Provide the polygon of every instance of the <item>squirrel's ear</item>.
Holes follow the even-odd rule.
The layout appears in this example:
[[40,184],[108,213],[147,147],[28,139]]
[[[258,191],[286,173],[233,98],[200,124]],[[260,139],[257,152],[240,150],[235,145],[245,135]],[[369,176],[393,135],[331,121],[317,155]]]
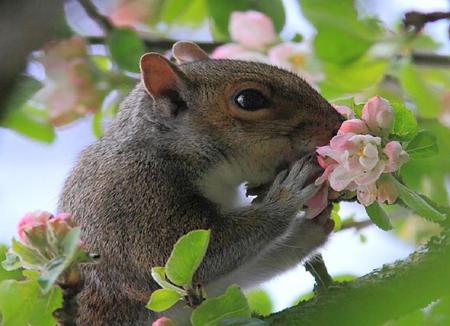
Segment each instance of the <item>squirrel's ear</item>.
[[169,95],[172,91],[178,91],[185,78],[184,73],[174,64],[159,54],[155,53],[146,53],[141,57],[140,62],[141,77],[144,85],[148,93],[154,98],[156,98]]
[[174,57],[178,63],[183,63],[197,61],[204,60],[209,58],[208,54],[201,49],[198,45],[192,42],[178,41],[173,45],[172,49],[172,53]]

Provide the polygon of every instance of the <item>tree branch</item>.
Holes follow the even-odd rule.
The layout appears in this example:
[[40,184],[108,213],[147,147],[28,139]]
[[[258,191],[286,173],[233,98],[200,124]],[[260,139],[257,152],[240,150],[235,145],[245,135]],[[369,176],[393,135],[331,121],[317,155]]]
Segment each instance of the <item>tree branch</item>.
[[405,29],[412,27],[416,33],[420,32],[427,23],[434,22],[443,19],[450,19],[450,12],[439,12],[423,13],[415,11],[405,13],[403,20],[403,22]]
[[108,17],[101,14],[100,14],[98,10],[93,3],[89,0],[78,0],[80,4],[83,8],[88,16],[93,20],[102,28],[106,35],[107,34],[114,28],[114,27]]
[[316,294],[321,293],[327,290],[329,286],[333,283],[332,277],[329,274],[327,268],[321,255],[320,254],[313,257],[306,262],[304,266],[306,270],[314,277],[315,281],[314,291]]
[[353,281],[331,286],[326,292],[322,292],[313,299],[305,302],[297,306],[269,316],[266,320],[272,325],[344,325],[348,326],[357,325],[378,325],[424,307],[438,299],[450,294],[450,282],[448,276],[450,272],[450,232],[447,228],[441,235],[430,240],[426,247],[418,250],[406,259],[383,267]]

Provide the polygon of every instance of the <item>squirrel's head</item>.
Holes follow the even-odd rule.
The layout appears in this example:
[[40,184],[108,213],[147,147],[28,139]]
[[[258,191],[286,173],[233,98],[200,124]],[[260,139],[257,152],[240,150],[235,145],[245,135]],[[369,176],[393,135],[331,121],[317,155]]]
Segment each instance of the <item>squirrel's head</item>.
[[[173,63],[157,53],[146,53],[141,59],[142,82],[147,92],[154,100],[153,108],[160,117],[174,129],[179,130],[181,141],[209,144],[204,150],[212,151],[217,150],[217,161],[236,162],[251,183],[265,182],[258,175],[268,175],[262,178],[271,178],[279,167],[289,163],[325,144],[335,135],[342,121],[341,117],[324,98],[319,95],[311,86],[296,74],[266,64],[233,60],[211,60],[206,53],[193,43],[179,42],[173,46],[173,54],[179,64]],[[200,152],[203,147],[197,146]]]

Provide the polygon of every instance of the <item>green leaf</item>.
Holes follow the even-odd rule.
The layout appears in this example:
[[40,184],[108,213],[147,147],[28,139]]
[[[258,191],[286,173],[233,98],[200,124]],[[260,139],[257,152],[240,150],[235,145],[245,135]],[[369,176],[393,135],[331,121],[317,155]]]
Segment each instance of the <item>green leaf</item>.
[[164,311],[170,308],[178,302],[182,297],[179,293],[174,290],[165,288],[167,289],[160,289],[156,290],[152,293],[149,301],[146,306],[147,309],[158,312]]
[[262,316],[266,316],[273,312],[273,306],[272,301],[270,297],[267,292],[262,289],[257,289],[255,290],[249,291],[246,295],[249,306],[252,312]]
[[349,274],[340,274],[342,275],[338,275],[331,277],[333,278],[333,282],[341,283],[344,282],[348,282],[354,280],[357,276]]
[[13,238],[11,248],[12,252],[17,255],[20,259],[21,263],[24,268],[28,268],[33,269],[39,266],[43,266],[48,260],[40,254],[37,250],[28,247]]
[[269,325],[266,321],[260,320],[262,319],[250,318],[234,317],[232,318],[228,318],[221,321],[219,323],[220,326],[267,326]]
[[208,247],[210,236],[210,230],[194,230],[183,236],[177,241],[167,262],[165,268],[166,275],[171,282],[177,285],[182,286],[190,285],[192,282],[192,277],[202,261]]
[[194,310],[191,316],[191,322],[193,326],[212,326],[219,325],[221,320],[235,317],[250,318],[250,308],[244,295],[237,285],[231,285],[226,291],[224,295],[206,300]]
[[[387,64],[385,60],[371,59],[364,57],[343,66],[331,63],[326,63],[324,66],[324,71],[326,75],[326,80],[320,83],[321,91],[327,98],[340,97],[347,94],[361,91],[370,87],[382,80],[387,67]],[[364,74],[360,72],[364,70]]]
[[425,118],[434,118],[439,114],[440,110],[440,105],[438,97],[436,93],[425,83],[418,70],[413,65],[409,64],[405,64],[402,68],[399,76],[401,85],[406,93],[416,105],[418,111],[421,116]]
[[55,134],[54,128],[48,121],[46,117],[41,114],[36,114],[36,109],[26,104],[8,112],[1,124],[2,126],[15,131],[23,135],[35,140],[46,143],[52,143],[55,139],[56,135]]
[[26,326],[30,325],[37,326],[53,326],[56,322],[53,317],[53,311],[62,306],[62,297],[61,290],[55,287],[47,294],[43,295],[36,280],[37,276],[37,272],[25,271],[24,275],[28,277],[25,281],[5,280],[0,283],[0,309],[2,316],[2,326]]
[[313,298],[315,295],[314,291],[310,291],[304,294],[303,294],[292,303],[292,306],[295,306],[299,304],[300,302],[307,301]]
[[393,109],[395,114],[392,129],[391,136],[396,139],[406,141],[413,139],[417,133],[418,124],[416,119],[413,113],[407,108],[404,105],[396,103],[390,103]]
[[392,177],[393,182],[395,183],[399,192],[399,197],[404,203],[408,207],[412,210],[417,214],[423,217],[428,220],[435,221],[443,221],[446,219],[446,215],[442,213],[432,206],[419,195],[415,192],[408,188],[397,180],[396,178]]
[[408,145],[406,149],[411,158],[427,158],[435,155],[438,153],[437,138],[432,132],[428,130],[424,130],[419,132],[416,136]]
[[342,226],[342,222],[341,218],[339,214],[340,207],[339,203],[333,203],[333,208],[331,214],[331,218],[334,222],[334,230],[335,232],[340,230]]
[[301,33],[297,33],[292,37],[291,42],[299,43],[303,41],[304,38],[302,34]]
[[[7,279],[16,279],[16,280],[21,278],[22,274],[20,270],[17,270],[17,266],[16,262],[18,257],[14,254],[10,253],[8,253],[8,248],[4,245],[0,245],[0,260],[2,263],[0,266],[0,281]],[[14,261],[6,262],[9,260],[7,259],[14,259]],[[10,266],[13,268],[6,268],[6,266]],[[21,265],[19,260],[19,262],[19,268]],[[7,257],[12,256],[11,258]]]
[[207,10],[205,0],[164,0],[163,7],[161,13],[161,20],[169,24],[183,24],[187,25],[196,26],[200,24],[206,20],[207,16]]
[[168,288],[173,290],[177,292],[181,295],[186,295],[186,291],[173,285],[166,280],[165,269],[164,267],[153,267],[151,270],[151,274],[156,283],[163,288]]
[[352,0],[328,1],[330,0],[299,0],[303,13],[307,20],[313,24],[317,31],[317,34],[314,40],[314,46],[318,57],[327,62],[338,64],[346,64],[362,56],[369,48],[373,43],[380,32],[380,28],[377,22],[369,18],[363,19],[359,19]]
[[374,203],[367,207],[365,207],[367,213],[370,218],[374,223],[376,225],[381,229],[385,231],[391,230],[393,228],[388,216],[384,210],[382,208],[377,202],[374,202]]
[[[61,250],[62,248],[61,256],[51,259],[44,267],[43,271],[38,279],[38,283],[39,283],[44,293],[50,291],[52,287],[61,274],[80,256],[76,255],[80,252],[79,248],[80,236],[80,227],[75,227],[69,231],[61,242]],[[86,259],[81,260],[85,261]]]
[[107,39],[107,44],[112,58],[118,66],[122,69],[138,73],[139,71],[139,61],[141,56],[143,55],[145,51],[143,43],[136,32],[130,29],[124,28],[119,29],[114,29],[109,35]]
[[259,11],[271,18],[276,32],[279,33],[282,29],[285,23],[285,13],[283,3],[281,0],[236,0],[232,1],[224,0],[206,0],[209,13],[212,21],[213,33],[217,40],[225,41],[229,40],[229,22],[230,16],[233,11],[243,11],[254,10]]

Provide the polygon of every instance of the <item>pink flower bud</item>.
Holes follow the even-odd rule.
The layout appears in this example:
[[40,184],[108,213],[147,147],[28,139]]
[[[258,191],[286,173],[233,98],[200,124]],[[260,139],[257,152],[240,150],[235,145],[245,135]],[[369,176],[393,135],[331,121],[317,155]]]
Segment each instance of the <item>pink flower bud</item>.
[[232,40],[248,48],[258,50],[263,50],[270,44],[276,41],[276,35],[272,21],[269,17],[258,11],[249,11],[245,12],[232,12],[230,19],[229,30]]
[[367,126],[364,121],[363,121],[359,119],[351,119],[343,122],[337,134],[340,135],[347,133],[362,134],[367,134],[368,130]]
[[347,119],[354,119],[355,117],[354,111],[349,108],[345,106],[337,105],[332,105],[335,110]]
[[399,195],[399,192],[395,184],[387,177],[381,177],[377,182],[377,190],[378,188],[377,200],[380,204],[381,203],[387,202],[389,204],[393,204],[397,199]]
[[307,206],[306,213],[306,218],[308,219],[312,219],[320,214],[328,205],[328,191],[329,187],[327,183],[324,183],[314,196],[309,199],[305,204],[306,208]]
[[368,100],[365,104],[362,110],[361,114],[362,118],[368,126],[371,131],[377,134],[383,133],[387,133],[390,131],[394,116],[393,110],[387,101],[379,96],[375,96]]
[[[21,218],[18,224],[17,228],[17,232],[20,240],[25,243],[28,243],[27,236],[28,233],[32,232],[33,228],[40,230],[44,227],[44,230],[47,222],[53,215],[50,213],[43,211],[37,211],[30,213],[28,213]],[[35,231],[36,234],[40,232]]]
[[238,44],[233,43],[229,43],[216,47],[218,48],[215,48],[211,55],[211,58],[216,59],[230,59],[240,54],[241,53],[247,51],[243,47]]
[[152,323],[152,326],[176,326],[176,324],[170,319],[166,317],[161,317]]
[[400,167],[402,165],[407,161],[408,161],[409,157],[408,152],[404,151],[401,145],[398,141],[389,141],[386,145],[383,151],[386,155],[388,159],[384,168],[384,172],[393,172],[397,171]]

